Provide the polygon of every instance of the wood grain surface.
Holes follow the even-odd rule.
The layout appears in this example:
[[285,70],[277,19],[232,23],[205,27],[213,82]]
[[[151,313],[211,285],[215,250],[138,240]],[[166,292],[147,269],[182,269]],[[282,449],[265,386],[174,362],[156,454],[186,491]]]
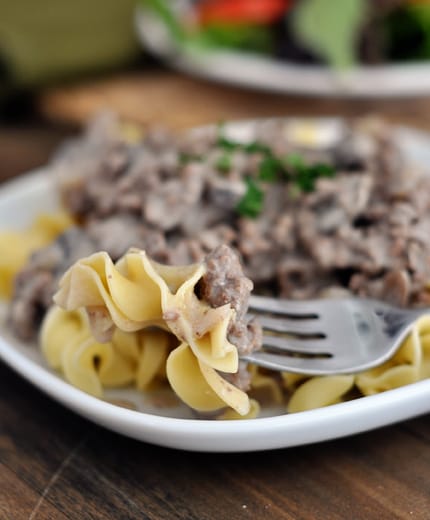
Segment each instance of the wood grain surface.
[[0,519],[175,519],[290,519],[429,519],[430,501],[430,417],[423,417],[394,426],[340,440],[303,447],[250,454],[199,454],[160,448],[125,438],[100,428],[78,417],[37,391],[0,363]]
[[[430,519],[430,416],[425,416],[375,431],[315,445],[251,454],[201,454],[167,449],[131,440],[103,429],[81,418],[48,398],[0,362],[0,520],[43,519],[150,519],[223,520],[248,519],[359,520]],[[0,127],[0,180],[43,163],[70,130],[63,123],[78,122],[103,105],[115,109],[144,123],[156,121],[178,128],[223,118],[265,115],[329,113],[338,114],[368,113],[375,104],[310,100],[258,94],[208,84],[187,78],[157,71],[154,75],[113,80],[48,91],[41,96],[41,111],[52,122],[20,127]],[[379,108],[391,118],[429,128],[430,99],[383,104]],[[77,95],[81,100],[73,110]]]
[[426,128],[430,128],[430,98],[397,99],[383,100],[320,99],[310,97],[288,96],[220,85],[162,70],[157,70],[144,73],[132,73],[111,78],[94,80],[66,86],[52,88],[42,92],[39,98],[40,111],[50,119],[58,122],[81,123],[98,111],[107,108],[114,109],[125,118],[144,124],[157,123],[165,124],[174,129],[186,128],[191,126],[234,119],[295,115],[302,116],[334,115],[355,116],[366,114],[382,115],[389,120]]

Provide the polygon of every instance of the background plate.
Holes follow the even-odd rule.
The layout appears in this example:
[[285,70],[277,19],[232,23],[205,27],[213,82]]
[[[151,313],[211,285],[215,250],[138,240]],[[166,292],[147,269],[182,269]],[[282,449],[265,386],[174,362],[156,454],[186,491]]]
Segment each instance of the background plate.
[[[347,73],[339,74],[325,66],[303,65],[277,60],[257,54],[220,50],[206,51],[188,48],[179,48],[164,24],[152,10],[140,7],[136,10],[135,23],[138,36],[146,50],[173,68],[214,81],[250,88],[281,93],[290,93],[331,97],[367,98],[427,95],[430,91],[430,64],[421,62],[404,64],[392,64],[373,66],[359,66]],[[187,10],[187,2],[182,2],[181,9]]]

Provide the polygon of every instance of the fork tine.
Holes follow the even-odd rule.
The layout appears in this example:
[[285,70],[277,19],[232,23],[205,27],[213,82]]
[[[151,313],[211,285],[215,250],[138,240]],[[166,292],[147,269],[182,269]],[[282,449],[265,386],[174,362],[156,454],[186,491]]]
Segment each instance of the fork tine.
[[319,322],[315,318],[307,319],[300,319],[298,320],[282,318],[275,318],[262,315],[258,315],[258,320],[263,329],[280,332],[302,335],[312,335],[314,336],[323,332],[318,330]]
[[332,364],[332,358],[312,358],[292,357],[282,356],[261,351],[257,351],[241,358],[251,363],[254,363],[262,367],[274,370],[304,374],[312,376],[319,375],[326,375],[338,373],[338,368]]
[[[263,349],[242,357],[245,361],[277,371],[295,372],[311,375],[352,374],[366,370],[379,365],[388,359],[399,348],[418,317],[429,313],[429,309],[409,310],[391,307],[384,303],[366,299],[348,298],[294,302],[261,297],[253,297],[251,304],[257,316],[277,321],[266,321],[266,329],[263,325]],[[301,327],[295,337],[281,329],[282,323],[287,326]],[[310,335],[310,330],[320,329],[317,334]],[[265,311],[278,316],[265,316]],[[282,320],[288,317],[297,319]],[[268,329],[272,328],[272,334]]]
[[304,339],[292,339],[280,336],[263,335],[263,347],[271,347],[280,352],[288,353],[307,354],[311,354],[328,355],[329,353],[327,347],[329,343],[326,338],[319,338],[310,340]]
[[272,297],[256,296],[254,295],[250,297],[249,304],[249,308],[250,310],[254,309],[258,311],[302,317],[303,316],[310,316],[314,317],[318,316],[317,308],[322,304],[317,301],[308,300],[304,301],[300,300],[287,300],[271,298]]

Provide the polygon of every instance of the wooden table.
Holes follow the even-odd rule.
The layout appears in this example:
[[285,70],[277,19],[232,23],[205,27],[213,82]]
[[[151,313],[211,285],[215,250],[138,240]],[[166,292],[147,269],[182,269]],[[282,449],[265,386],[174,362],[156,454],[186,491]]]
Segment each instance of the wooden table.
[[[161,448],[122,437],[94,425],[58,405],[0,363],[0,519],[177,519],[288,519],[357,520],[430,519],[430,416],[425,416],[389,427],[343,439],[302,447],[250,454],[197,454]],[[70,131],[66,124],[80,122],[100,106],[109,106],[141,122],[158,121],[177,128],[228,117],[252,117],[256,115],[383,113],[392,119],[428,128],[430,124],[430,99],[375,103],[319,100],[267,95],[217,86],[161,71],[45,91],[39,99],[39,111],[52,121],[16,127],[0,127],[0,175],[2,180],[44,162],[55,147]]]

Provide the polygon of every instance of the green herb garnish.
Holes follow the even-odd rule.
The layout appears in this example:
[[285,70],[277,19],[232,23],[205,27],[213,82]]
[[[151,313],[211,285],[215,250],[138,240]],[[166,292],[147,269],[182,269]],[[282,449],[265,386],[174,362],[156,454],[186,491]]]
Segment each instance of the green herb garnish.
[[185,165],[191,162],[200,162],[204,159],[201,155],[193,154],[183,152],[179,154],[179,161],[180,165]]
[[231,155],[227,153],[225,153],[219,157],[216,162],[215,165],[218,170],[223,173],[227,173],[231,170],[232,166],[232,162]]
[[261,183],[290,182],[291,192],[297,195],[302,192],[310,192],[314,190],[317,179],[323,177],[332,177],[336,174],[334,167],[325,163],[307,164],[302,155],[295,153],[290,154],[283,158],[278,158],[268,146],[257,141],[242,143],[231,140],[220,134],[217,141],[217,145],[226,152],[217,163],[217,168],[221,171],[229,171],[231,167],[231,160],[230,153],[239,150],[249,154],[260,153],[262,156],[256,178],[246,177],[247,191],[236,207],[236,211],[243,216],[255,218],[261,213],[264,203],[264,192]]
[[266,145],[257,141],[252,141],[254,142],[247,143],[242,145],[243,150],[248,153],[262,153],[270,155],[273,155],[271,149]]
[[290,154],[285,159],[286,164],[290,166],[291,170],[291,178],[298,189],[303,192],[312,192],[315,188],[316,179],[323,177],[333,177],[335,174],[335,169],[330,165],[322,163],[318,163],[310,165],[305,164],[303,157],[298,154]]
[[[228,151],[232,151],[241,150],[247,153],[257,153],[272,154],[270,148],[266,145],[257,141],[253,141],[248,143],[242,143],[228,138],[220,134],[218,137],[216,145],[221,148]],[[222,126],[220,126],[220,131],[222,131]]]
[[247,190],[245,194],[239,202],[236,207],[236,211],[242,216],[254,218],[258,217],[261,212],[263,208],[264,198],[264,193],[258,185],[252,178],[248,177],[245,180],[247,186]]
[[234,151],[239,149],[243,149],[244,144],[229,139],[222,135],[219,135],[216,143],[218,147],[219,147],[227,151]]
[[280,179],[280,174],[284,173],[285,168],[281,161],[273,155],[266,154],[263,158],[259,166],[259,172],[258,176],[259,180],[269,182],[275,182]]

